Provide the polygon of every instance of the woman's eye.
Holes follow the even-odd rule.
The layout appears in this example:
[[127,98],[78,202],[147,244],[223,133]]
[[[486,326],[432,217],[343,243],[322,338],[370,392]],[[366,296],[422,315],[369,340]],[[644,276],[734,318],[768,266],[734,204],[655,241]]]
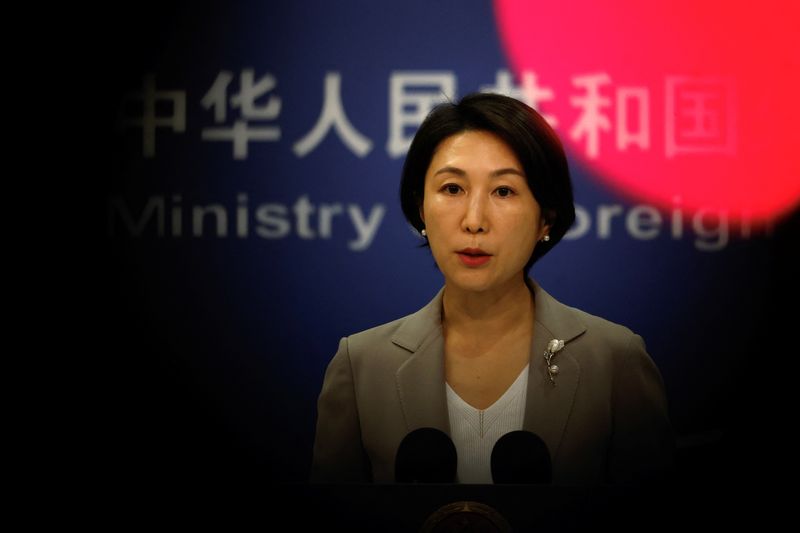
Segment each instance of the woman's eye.
[[514,192],[513,190],[507,187],[499,187],[496,191],[499,196],[502,197],[506,197],[511,196]]
[[460,192],[460,188],[458,185],[448,184],[443,187],[444,190],[448,193],[452,195],[458,194],[459,190]]

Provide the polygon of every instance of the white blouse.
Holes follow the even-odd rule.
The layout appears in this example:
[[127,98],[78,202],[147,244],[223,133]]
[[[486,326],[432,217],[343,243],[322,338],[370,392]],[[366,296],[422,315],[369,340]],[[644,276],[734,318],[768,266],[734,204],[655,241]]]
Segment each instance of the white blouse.
[[450,423],[451,437],[456,448],[458,461],[457,470],[457,479],[459,483],[470,483],[489,484],[493,483],[491,472],[491,453],[496,442],[506,433],[522,429],[524,417],[529,365],[527,365],[514,382],[496,402],[484,410],[477,409],[466,402],[446,383],[447,400]]

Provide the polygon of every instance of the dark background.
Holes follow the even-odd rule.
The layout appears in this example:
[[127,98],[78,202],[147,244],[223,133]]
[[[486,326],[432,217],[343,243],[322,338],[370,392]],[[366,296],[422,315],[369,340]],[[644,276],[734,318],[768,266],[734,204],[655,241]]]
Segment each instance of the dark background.
[[[391,4],[380,9],[365,3],[262,6],[136,2],[116,7],[92,31],[82,79],[93,82],[88,102],[96,156],[85,162],[99,181],[91,187],[92,259],[68,291],[76,304],[68,322],[89,353],[91,385],[76,392],[85,408],[87,454],[108,487],[194,486],[220,480],[264,484],[305,481],[310,463],[316,400],[324,371],[340,337],[401,316],[425,305],[442,283],[431,259],[405,227],[396,197],[401,160],[389,158],[385,150],[387,81],[391,70],[450,69],[458,73],[459,95],[490,81],[503,63],[488,3]],[[603,242],[592,237],[560,244],[532,273],[546,289],[563,302],[627,325],[642,335],[666,382],[679,444],[679,482],[723,489],[760,486],[776,476],[792,479],[791,438],[795,402],[791,380],[797,351],[789,341],[796,326],[798,211],[778,223],[772,235],[732,241],[724,251],[703,254],[687,243],[661,239],[645,243],[618,237]],[[121,195],[137,206],[150,195],[180,193],[201,203],[233,202],[238,191],[249,192],[252,203],[275,200],[288,204],[305,193],[315,202],[385,203],[388,211],[370,250],[357,254],[346,250],[343,240],[302,242],[297,238],[265,243],[257,239],[158,239],[152,231],[140,237],[108,236],[108,196]],[[276,74],[287,116],[281,124],[285,140],[258,151],[253,143],[247,162],[232,162],[230,146],[200,143],[198,123],[203,121],[198,102],[220,69],[235,71],[249,66]],[[143,72],[157,72],[159,86],[187,89],[187,135],[158,137],[157,158],[143,160],[139,135],[114,131],[121,95],[141,85]],[[355,127],[374,142],[370,155],[359,160],[331,135],[313,155],[301,160],[291,154],[291,143],[311,129],[321,108],[322,84],[326,70],[341,71],[343,105]],[[589,170],[571,161],[577,201],[587,206],[622,201],[601,186]],[[440,38],[433,49],[415,36],[432,33],[444,14],[475,31]],[[94,291],[76,290],[85,281]]]

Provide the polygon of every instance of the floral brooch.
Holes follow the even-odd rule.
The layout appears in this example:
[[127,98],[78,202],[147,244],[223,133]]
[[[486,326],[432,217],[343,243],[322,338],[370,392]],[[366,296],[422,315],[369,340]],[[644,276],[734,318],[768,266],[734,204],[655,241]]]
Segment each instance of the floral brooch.
[[555,386],[555,377],[559,371],[559,367],[552,363],[552,359],[555,355],[558,352],[563,348],[565,344],[563,340],[552,339],[548,344],[547,348],[544,353],[545,360],[546,360],[548,375],[551,383]]

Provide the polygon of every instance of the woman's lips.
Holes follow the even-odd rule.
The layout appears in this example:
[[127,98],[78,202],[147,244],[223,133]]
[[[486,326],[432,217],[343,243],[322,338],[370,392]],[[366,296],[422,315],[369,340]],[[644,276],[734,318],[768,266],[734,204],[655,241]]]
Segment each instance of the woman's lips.
[[462,263],[470,267],[478,267],[488,262],[492,256],[480,250],[467,249],[457,252],[457,254]]

